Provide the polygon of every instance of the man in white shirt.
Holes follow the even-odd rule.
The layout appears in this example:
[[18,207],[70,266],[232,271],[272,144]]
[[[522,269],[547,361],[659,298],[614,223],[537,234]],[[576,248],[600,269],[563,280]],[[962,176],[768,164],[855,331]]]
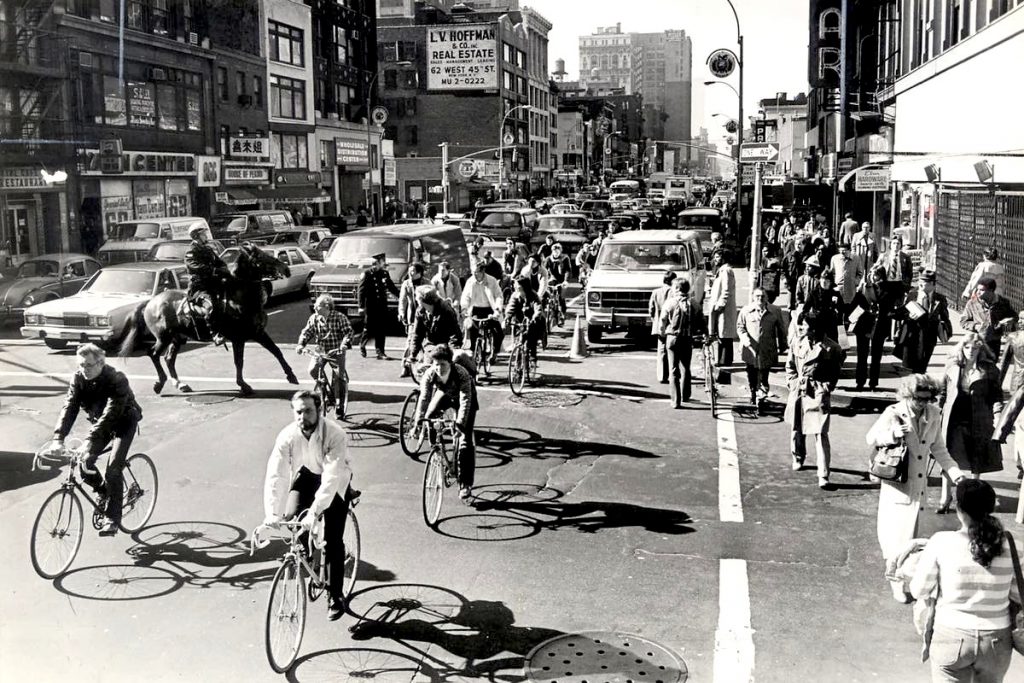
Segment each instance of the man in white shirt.
[[474,319],[485,320],[490,327],[494,345],[491,351],[490,363],[495,363],[504,338],[504,332],[500,321],[501,317],[503,299],[498,281],[485,272],[485,265],[481,260],[476,265],[472,276],[467,281],[462,293],[461,308],[465,315],[464,328],[467,349],[474,349],[477,337],[477,328]]
[[323,515],[326,546],[324,556],[328,578],[328,618],[333,621],[344,613],[344,575],[345,553],[343,537],[348,511],[348,500],[358,496],[354,492],[348,495],[352,477],[344,429],[337,423],[320,417],[320,395],[303,389],[292,396],[293,422],[279,432],[268,462],[264,490],[265,526],[294,518],[302,512],[308,512],[300,518],[307,532],[319,516]]

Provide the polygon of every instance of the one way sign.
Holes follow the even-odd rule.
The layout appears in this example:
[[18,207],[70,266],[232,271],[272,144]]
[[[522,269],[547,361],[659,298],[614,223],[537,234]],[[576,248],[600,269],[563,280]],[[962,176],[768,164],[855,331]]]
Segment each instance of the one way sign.
[[777,143],[745,143],[741,146],[740,155],[740,162],[763,162],[772,161],[778,158],[779,152],[779,147]]

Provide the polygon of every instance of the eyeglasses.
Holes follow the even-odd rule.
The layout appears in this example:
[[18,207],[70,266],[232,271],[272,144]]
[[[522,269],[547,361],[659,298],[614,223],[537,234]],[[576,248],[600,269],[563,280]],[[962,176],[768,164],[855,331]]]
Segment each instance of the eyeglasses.
[[101,366],[103,362],[98,360],[91,362],[80,362],[79,367],[86,370],[91,370]]

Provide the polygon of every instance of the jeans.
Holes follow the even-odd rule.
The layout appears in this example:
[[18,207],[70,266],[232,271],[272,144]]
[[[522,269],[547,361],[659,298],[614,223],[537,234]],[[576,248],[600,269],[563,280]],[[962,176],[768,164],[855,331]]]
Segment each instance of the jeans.
[[[328,582],[328,592],[332,600],[341,600],[344,595],[344,564],[345,560],[344,537],[344,530],[347,519],[348,505],[346,498],[340,495],[336,495],[324,513],[324,534],[325,540],[324,559]],[[285,519],[291,519],[311,505],[321,482],[321,476],[303,467],[299,471],[291,486],[285,509]]]
[[[105,513],[114,524],[120,524],[122,515],[123,499],[123,469],[132,443],[137,430],[138,420],[128,417],[115,431],[109,440],[99,440],[91,442],[92,451],[84,463],[87,470],[82,472],[82,481],[92,487],[98,496],[108,496]],[[103,476],[101,476],[96,466],[99,455],[113,439],[117,440],[109,455]]]
[[[458,483],[461,488],[472,488],[475,481],[475,453],[474,432],[476,413],[476,409],[470,406],[460,441],[460,447],[456,455],[458,462]],[[445,394],[436,401],[436,408],[434,412],[426,417],[430,418],[439,417],[448,407],[458,412],[458,407]]]
[[994,630],[968,630],[936,625],[929,650],[933,683],[999,683],[1003,680],[1009,668],[1013,651],[1010,627]]
[[363,328],[360,345],[364,350],[367,344],[372,337],[375,343],[376,350],[379,355],[384,355],[385,351],[385,343],[387,328],[390,317],[386,306],[379,309],[373,309],[367,308],[365,311]]
[[767,394],[769,389],[769,385],[768,381],[770,368],[758,368],[751,365],[747,365],[746,370],[749,389],[752,397],[755,397],[759,389]]
[[671,397],[675,406],[679,406],[682,401],[689,401],[691,394],[691,363],[693,346],[691,337],[686,336],[668,335],[665,342],[671,374]]
[[659,336],[657,339],[657,352],[656,359],[657,365],[657,381],[660,383],[667,383],[669,374],[669,365],[666,341]]

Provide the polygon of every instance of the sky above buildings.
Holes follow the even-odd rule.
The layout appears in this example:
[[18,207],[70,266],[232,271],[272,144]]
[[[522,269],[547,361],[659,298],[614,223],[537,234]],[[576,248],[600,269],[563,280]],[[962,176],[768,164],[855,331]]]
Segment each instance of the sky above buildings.
[[[655,32],[670,29],[684,29],[691,38],[693,49],[693,95],[692,118],[693,134],[697,135],[700,127],[708,127],[711,141],[722,144],[724,116],[712,117],[715,112],[736,117],[737,97],[731,90],[723,86],[704,87],[703,80],[714,80],[705,63],[708,55],[718,48],[737,49],[735,20],[726,0],[523,0],[522,5],[533,7],[554,24],[549,37],[549,67],[553,72],[556,59],[565,59],[567,80],[578,79],[579,36],[593,33],[596,29],[621,23],[622,32]],[[808,4],[806,0],[734,0],[744,38],[745,61],[744,78],[745,117],[757,113],[759,99],[774,98],[777,92],[785,92],[791,97],[807,89]],[[735,74],[727,80],[735,86],[739,83]]]

